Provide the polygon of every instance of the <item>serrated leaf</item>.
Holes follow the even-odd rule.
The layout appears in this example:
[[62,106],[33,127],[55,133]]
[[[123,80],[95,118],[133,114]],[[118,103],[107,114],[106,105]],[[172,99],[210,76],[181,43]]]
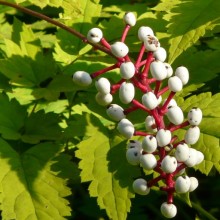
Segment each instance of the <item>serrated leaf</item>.
[[21,220],[26,219],[35,220],[40,219],[44,220],[65,219],[64,216],[70,216],[70,209],[68,201],[63,198],[71,194],[70,189],[66,187],[66,183],[67,173],[64,169],[68,170],[72,166],[70,162],[65,164],[65,167],[60,163],[64,160],[59,161],[60,146],[50,143],[38,144],[22,154],[18,154],[8,143],[1,139],[0,140],[0,153],[1,157],[0,164],[1,167],[0,178],[2,198],[2,219],[16,219]]
[[89,188],[90,196],[94,197],[98,197],[97,200],[101,209],[105,209],[110,219],[119,220],[126,219],[127,214],[130,210],[131,205],[130,200],[134,195],[129,191],[134,177],[140,176],[139,170],[127,163],[125,156],[126,142],[119,137],[114,135],[100,123],[98,119],[91,115],[86,116],[88,123],[86,127],[86,134],[90,137],[80,143],[76,152],[76,156],[81,160],[79,164],[81,170],[81,180],[84,182],[91,181]]
[[60,121],[57,115],[51,112],[50,113],[46,113],[42,110],[39,111],[31,114],[25,122],[24,127],[24,131],[22,137],[22,141],[26,143],[29,143],[34,144],[38,143],[42,140],[57,140],[60,138],[61,134],[61,129],[58,125]]
[[[219,21],[220,17],[218,11],[215,9],[220,7],[220,2],[215,0],[210,0],[194,1],[184,0],[178,5],[174,4],[174,6],[170,11],[171,13],[168,12],[165,19],[169,21],[170,23],[168,27],[168,30],[172,37],[169,41],[170,45],[169,54],[169,63],[171,63],[184,51],[193,44],[197,42],[199,38],[203,36],[207,30],[213,29]],[[207,14],[207,7],[209,12]]]
[[26,109],[19,104],[15,99],[9,100],[7,96],[2,94],[0,94],[0,132],[3,138],[14,140],[18,140],[20,137],[21,136],[20,131],[21,129],[24,125],[24,121],[27,116]]

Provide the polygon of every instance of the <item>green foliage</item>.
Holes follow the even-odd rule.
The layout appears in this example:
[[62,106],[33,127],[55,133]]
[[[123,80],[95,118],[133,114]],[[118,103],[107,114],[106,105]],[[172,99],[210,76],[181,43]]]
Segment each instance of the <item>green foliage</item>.
[[[134,179],[141,176],[140,168],[128,165],[125,156],[127,141],[119,135],[115,128],[116,124],[107,117],[105,109],[96,104],[94,83],[88,88],[83,88],[74,84],[71,79],[72,73],[78,70],[84,70],[91,73],[113,64],[113,58],[102,52],[93,50],[91,46],[62,29],[2,5],[0,11],[0,169],[0,207],[2,220],[15,219],[19,220],[30,219],[108,219],[119,220],[143,218],[148,219],[162,219],[158,212],[162,200],[154,188],[148,198],[135,196],[131,186]],[[131,58],[135,60],[140,47],[137,31],[140,26],[149,26],[153,28],[161,43],[169,53],[169,61],[174,69],[182,64],[190,70],[190,81],[177,98],[178,104],[183,109],[185,117],[192,107],[197,106],[203,110],[203,120],[200,126],[201,136],[197,144],[192,146],[204,153],[205,160],[190,171],[202,181],[199,190],[204,193],[209,188],[209,203],[196,192],[192,196],[192,203],[188,195],[175,198],[182,208],[186,206],[188,212],[180,208],[179,219],[215,219],[219,214],[219,204],[214,193],[219,190],[220,156],[220,104],[219,81],[220,65],[219,14],[220,2],[216,0],[175,0],[149,1],[139,0],[131,1],[83,0],[14,0],[10,1],[31,8],[65,24],[86,36],[88,30],[93,27],[101,27],[105,37],[111,43],[119,39],[124,26],[122,18],[126,11],[133,11],[137,17],[137,25],[129,31],[126,42],[129,46]],[[138,110],[137,114],[129,115],[136,127],[143,128],[144,113]],[[114,70],[106,74],[112,81],[117,82],[119,78],[119,70]],[[176,131],[181,139],[185,133],[185,129]],[[192,204],[191,209],[184,204]],[[211,179],[213,186],[207,183]]]

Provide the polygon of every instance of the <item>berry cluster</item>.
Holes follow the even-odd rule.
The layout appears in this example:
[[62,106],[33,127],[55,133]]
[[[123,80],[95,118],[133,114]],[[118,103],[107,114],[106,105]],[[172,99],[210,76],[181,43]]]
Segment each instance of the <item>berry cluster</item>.
[[[196,107],[190,110],[185,121],[183,112],[174,99],[174,95],[182,89],[189,79],[189,73],[187,68],[183,66],[178,67],[174,72],[169,63],[165,62],[167,55],[166,51],[160,44],[152,29],[145,26],[140,27],[138,31],[138,37],[141,42],[140,50],[137,58],[135,62],[128,56],[129,49],[125,42],[127,34],[130,28],[136,24],[136,19],[133,13],[129,12],[124,15],[125,27],[120,41],[110,44],[103,36],[102,31],[98,28],[94,28],[89,31],[87,36],[87,40],[92,43],[99,43],[104,47],[113,55],[116,60],[116,64],[90,74],[83,71],[76,71],[73,76],[73,81],[82,86],[87,86],[92,83],[92,79],[96,78],[95,86],[97,90],[96,101],[101,105],[107,107],[107,113],[110,118],[118,123],[117,126],[118,131],[129,141],[126,156],[128,163],[141,167],[145,172],[144,177],[136,179],[133,183],[133,188],[136,193],[142,195],[148,195],[152,186],[158,186],[160,190],[167,192],[167,199],[161,206],[161,213],[168,218],[172,218],[177,214],[177,209],[173,202],[174,193],[184,193],[191,192],[197,188],[198,184],[198,180],[194,177],[188,177],[185,171],[185,167],[192,167],[202,162],[204,158],[203,153],[191,147],[194,144],[198,141],[200,134],[200,130],[198,126],[202,119],[202,111]],[[144,113],[146,131],[137,131],[131,121],[129,121],[125,116],[138,109],[142,109]],[[100,76],[105,73],[114,69],[119,69],[121,77],[119,82],[113,84],[106,78]],[[188,127],[183,140],[178,138],[173,132],[184,127]],[[113,94],[118,93],[121,104],[113,103]],[[142,96],[140,101],[135,99],[136,89],[141,91]],[[153,171],[158,174],[150,180],[148,176],[149,171]],[[135,136],[140,136],[140,140],[133,139],[130,139]],[[162,82],[166,82],[166,86],[162,86]],[[123,108],[124,105],[130,105],[126,108]],[[168,97],[163,101],[163,96]]]

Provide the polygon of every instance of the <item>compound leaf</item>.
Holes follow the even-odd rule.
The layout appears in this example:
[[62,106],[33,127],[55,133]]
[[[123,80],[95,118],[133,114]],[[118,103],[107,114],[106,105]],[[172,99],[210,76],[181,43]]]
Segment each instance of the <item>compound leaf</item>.
[[130,199],[134,196],[130,189],[134,177],[140,175],[138,168],[137,170],[127,163],[125,156],[126,142],[118,136],[112,134],[108,129],[104,127],[98,119],[91,115],[87,115],[86,135],[88,138],[79,143],[76,155],[80,160],[79,166],[81,170],[81,178],[82,182],[90,181],[89,190],[90,196],[94,197],[98,197],[97,200],[101,209],[105,209],[110,219],[119,220],[126,219],[127,214],[130,210],[131,203]]
[[67,200],[63,198],[70,194],[70,190],[66,185],[67,173],[64,169],[69,170],[72,166],[70,162],[66,163],[64,167],[61,163],[63,159],[60,160],[59,155],[61,150],[60,146],[50,143],[45,143],[37,145],[22,154],[18,154],[9,144],[2,139],[0,139],[0,151],[1,157],[0,164],[1,168],[0,177],[2,200],[2,217],[4,220],[9,219],[16,219],[21,220],[26,219],[35,220],[40,219],[44,220],[65,219],[64,216],[69,216],[71,211]]
[[[218,11],[219,10],[215,10],[220,7],[220,2],[215,0],[203,0],[199,1],[185,0],[180,1],[173,1],[173,4],[170,0],[171,6],[169,3],[167,14],[163,17],[171,23],[168,26],[168,31],[171,35],[169,42],[170,46],[169,53],[169,62],[171,63],[184,51],[193,44],[197,42],[199,38],[205,34],[207,30],[213,29],[219,21],[220,17]],[[162,5],[162,8],[158,8],[158,10],[165,10],[166,5]],[[209,12],[207,14],[207,8]]]

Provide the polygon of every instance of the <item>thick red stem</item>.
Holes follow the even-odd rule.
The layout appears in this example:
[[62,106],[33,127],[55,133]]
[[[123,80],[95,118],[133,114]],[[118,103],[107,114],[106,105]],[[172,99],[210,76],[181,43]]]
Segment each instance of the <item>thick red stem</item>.
[[132,100],[133,105],[137,106],[138,108],[143,110],[149,113],[150,115],[151,113],[152,112],[148,109],[138,101],[135,99]]
[[113,94],[117,92],[117,91],[120,87],[123,82],[125,82],[125,79],[121,79],[119,82],[111,86],[111,94]]
[[113,65],[105,68],[93,73],[89,76],[91,76],[91,78],[96,78],[96,77],[109,71],[115,69],[119,67],[119,64],[117,63]]
[[112,48],[111,47],[111,46],[107,41],[105,38],[102,38],[100,42],[102,45],[108,49]]
[[160,115],[164,115],[167,111],[167,107],[169,104],[171,100],[174,96],[176,93],[172,91],[171,91],[168,97],[161,108],[159,109],[159,113]]
[[133,135],[136,136],[145,136],[150,135],[148,133],[140,131],[135,131]]
[[[145,47],[143,42],[141,45],[141,49],[140,49],[138,57],[135,64],[135,67],[138,68],[140,67],[140,63],[145,51]],[[143,65],[146,63],[146,59],[145,62]]]
[[141,81],[145,83],[146,81],[145,80],[147,79],[149,70],[150,69],[150,65],[152,61],[153,56],[153,52],[148,52],[147,57],[147,58],[143,72],[141,74]]
[[178,125],[175,126],[175,125],[169,127],[169,130],[172,132],[176,130],[180,129],[189,125],[191,124],[187,121],[183,122],[182,124]]

